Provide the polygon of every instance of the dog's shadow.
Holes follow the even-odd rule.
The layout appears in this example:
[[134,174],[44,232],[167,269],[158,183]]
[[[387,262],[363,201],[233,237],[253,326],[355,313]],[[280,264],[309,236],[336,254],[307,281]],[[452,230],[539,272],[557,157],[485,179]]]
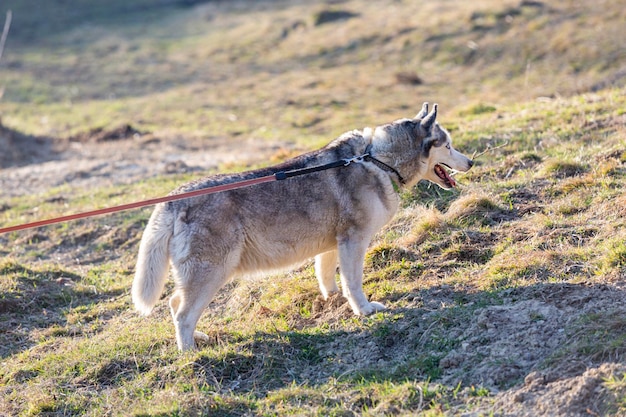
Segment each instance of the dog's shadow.
[[[459,385],[485,387],[491,391],[507,389],[522,382],[527,375],[550,365],[553,371],[546,371],[546,380],[557,377],[549,372],[560,372],[558,378],[582,374],[588,364],[582,367],[571,367],[573,357],[596,346],[597,351],[591,358],[599,363],[609,357],[621,357],[626,350],[626,345],[619,343],[619,334],[610,331],[617,326],[626,326],[626,308],[620,305],[625,295],[623,291],[607,285],[563,284],[542,283],[531,286],[497,291],[468,292],[455,290],[445,285],[410,294],[391,294],[388,311],[366,318],[346,320],[343,325],[335,323],[330,330],[319,330],[321,326],[274,332],[257,332],[250,336],[229,336],[227,329],[221,337],[230,338],[227,342],[204,346],[193,363],[196,375],[214,391],[223,394],[237,392],[262,396],[289,386],[324,386],[330,383],[349,383],[378,382],[403,383],[407,381],[434,382],[455,387]],[[605,335],[592,344],[586,336],[600,333]]]

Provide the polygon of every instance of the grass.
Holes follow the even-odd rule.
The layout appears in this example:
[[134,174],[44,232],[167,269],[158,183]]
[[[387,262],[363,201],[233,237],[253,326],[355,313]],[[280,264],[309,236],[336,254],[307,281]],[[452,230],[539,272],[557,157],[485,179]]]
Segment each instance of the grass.
[[[496,150],[459,181],[464,185],[460,194],[438,196],[439,191],[421,185],[404,196],[404,208],[388,229],[383,231],[367,256],[366,292],[386,302],[392,310],[366,319],[355,319],[346,311],[313,313],[317,289],[310,266],[260,282],[243,282],[223,292],[200,326],[216,340],[196,354],[177,354],[166,307],[162,302],[153,317],[140,318],[132,311],[128,294],[136,245],[148,212],[144,210],[4,237],[6,258],[2,265],[4,350],[2,371],[3,409],[13,414],[116,414],[116,410],[136,410],[135,414],[296,414],[337,415],[423,412],[434,416],[491,403],[492,393],[477,381],[450,378],[449,354],[460,347],[459,329],[468,326],[478,308],[500,305],[499,299],[508,291],[567,282],[609,286],[624,274],[623,222],[621,201],[624,185],[624,165],[614,151],[622,146],[620,127],[603,137],[603,152],[598,152],[598,143],[575,149],[569,141],[542,152],[542,160],[526,156],[532,147],[526,135],[515,128],[542,107],[534,104],[504,110],[506,124],[486,113],[481,125],[509,139],[511,146]],[[611,313],[601,319],[582,316],[570,331],[577,339],[565,353],[554,353],[557,362],[575,355],[599,362],[619,357],[624,342],[610,330],[621,316]],[[69,205],[81,207],[111,203],[112,188],[72,193],[62,190]],[[163,193],[184,178],[174,177],[126,185],[128,194]],[[6,223],[22,220],[22,211],[33,204],[33,196],[11,198],[3,215]],[[457,136],[461,148],[474,137],[474,119],[454,121],[466,132]],[[590,103],[609,101],[624,105],[622,90],[587,96]],[[55,255],[88,254],[94,260],[91,264],[55,261]],[[41,205],[36,216],[57,214],[55,202]],[[579,99],[558,101],[559,110],[568,114]],[[578,163],[554,163],[560,158],[588,161],[585,170]],[[534,166],[520,165],[502,181],[509,172],[512,158]],[[418,195],[425,195],[426,207],[417,204]],[[59,194],[59,190],[51,190],[48,199]],[[603,339],[602,348],[590,340]]]
[[[312,264],[264,279],[237,281],[222,290],[198,326],[212,338],[199,352],[178,354],[166,302],[161,300],[152,316],[141,318],[133,311],[129,294],[138,242],[150,210],[146,209],[0,236],[0,412],[9,415],[422,415],[496,414],[519,403],[502,405],[507,392],[523,389],[525,376],[534,371],[557,375],[562,381],[582,375],[567,366],[577,361],[597,370],[603,381],[597,411],[624,412],[623,280],[626,273],[626,168],[622,36],[624,12],[618,1],[587,5],[498,2],[411,5],[405,2],[344,2],[335,7],[360,12],[342,23],[313,24],[324,4],[271,1],[254,3],[204,4],[189,8],[177,3],[109,2],[107,7],[86,1],[73,2],[74,14],[54,2],[33,13],[31,1],[2,2],[14,10],[14,25],[0,69],[2,123],[27,134],[67,136],[123,121],[171,141],[181,137],[288,140],[306,148],[316,147],[344,131],[413,114],[423,99],[441,103],[441,123],[451,131],[456,147],[469,155],[487,150],[468,173],[456,176],[461,188],[449,192],[423,183],[404,193],[399,215],[376,237],[366,258],[365,292],[390,307],[387,312],[356,319],[345,305],[320,306]],[[68,206],[81,211],[164,194],[194,175],[178,173],[122,185],[80,190],[67,185],[38,194],[7,198],[0,203],[0,224],[6,225],[63,214]],[[409,86],[398,82],[395,74],[411,71],[425,82]],[[291,155],[282,149],[272,157],[277,161]]]

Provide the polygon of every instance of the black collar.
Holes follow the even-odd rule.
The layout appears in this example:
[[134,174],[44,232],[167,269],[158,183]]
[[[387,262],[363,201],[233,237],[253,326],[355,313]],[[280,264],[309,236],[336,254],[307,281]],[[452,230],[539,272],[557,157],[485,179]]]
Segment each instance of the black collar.
[[404,185],[406,182],[399,172],[393,167],[387,164],[372,156],[371,152],[372,144],[369,144],[366,149],[363,158],[366,161],[374,163],[377,167],[385,171],[390,172],[396,175],[400,183]]

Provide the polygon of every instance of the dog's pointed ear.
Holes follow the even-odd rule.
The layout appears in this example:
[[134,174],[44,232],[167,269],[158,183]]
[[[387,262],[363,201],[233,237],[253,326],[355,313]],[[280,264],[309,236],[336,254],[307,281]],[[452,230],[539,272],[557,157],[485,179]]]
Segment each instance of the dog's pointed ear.
[[431,112],[421,120],[420,124],[426,131],[430,131],[431,130],[436,118],[438,105],[434,104]]
[[429,103],[428,102],[424,102],[420,111],[415,117],[414,119],[423,119],[428,113],[428,107]]

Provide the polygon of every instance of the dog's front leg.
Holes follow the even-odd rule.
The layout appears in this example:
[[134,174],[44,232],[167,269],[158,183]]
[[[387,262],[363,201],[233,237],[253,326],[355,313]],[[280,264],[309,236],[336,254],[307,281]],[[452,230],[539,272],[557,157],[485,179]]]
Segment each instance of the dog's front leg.
[[363,265],[366,251],[369,243],[369,239],[363,239],[349,238],[341,241],[338,245],[338,249],[340,270],[340,277],[344,296],[347,298],[355,314],[360,315],[368,315],[385,309],[386,308],[382,303],[368,301],[362,289],[363,275]]

